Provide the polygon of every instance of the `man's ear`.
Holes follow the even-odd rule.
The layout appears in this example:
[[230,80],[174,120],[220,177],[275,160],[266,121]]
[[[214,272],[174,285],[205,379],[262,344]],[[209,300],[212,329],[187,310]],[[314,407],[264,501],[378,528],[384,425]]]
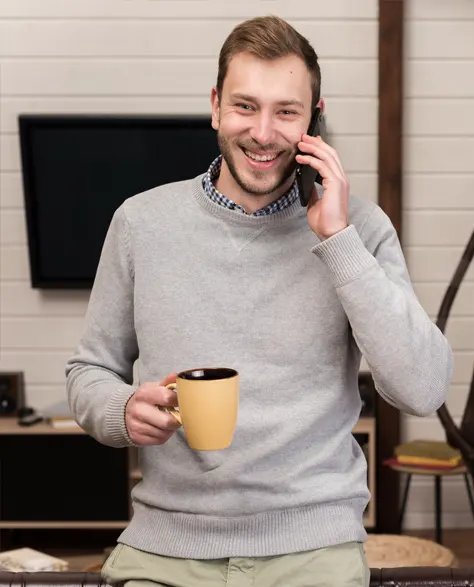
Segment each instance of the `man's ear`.
[[321,114],[324,114],[325,112],[325,101],[323,97],[321,97],[317,105],[321,110]]
[[212,118],[212,128],[217,131],[219,127],[219,118],[220,106],[217,88],[214,86],[211,91]]

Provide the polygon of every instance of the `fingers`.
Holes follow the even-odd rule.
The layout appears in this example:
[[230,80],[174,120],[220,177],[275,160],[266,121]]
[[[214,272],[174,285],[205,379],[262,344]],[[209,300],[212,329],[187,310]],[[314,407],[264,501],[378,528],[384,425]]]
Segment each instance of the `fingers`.
[[309,165],[315,169],[319,172],[323,179],[323,183],[333,177],[335,176],[330,170],[326,164],[326,163],[312,155],[302,155],[298,154],[296,157],[297,162],[301,164],[305,164]]
[[133,427],[133,431],[135,435],[139,435],[143,437],[148,437],[151,439],[156,439],[166,435],[171,435],[173,431],[158,429],[151,425],[141,421],[135,420]]
[[166,387],[167,385],[171,383],[175,383],[177,378],[177,374],[173,372],[169,374],[163,380],[159,382],[159,385],[162,386]]
[[181,426],[175,417],[167,412],[145,402],[137,401],[131,410],[132,417],[140,422],[159,429],[169,431],[174,431]]
[[306,162],[319,171],[323,177],[331,178],[327,174],[329,172],[334,176],[341,180],[345,180],[345,175],[336,152],[318,137],[310,137],[307,135],[303,135],[303,140],[298,145],[299,150],[307,154],[324,162],[325,166],[323,169],[327,173],[325,174],[309,160],[303,161],[299,155],[297,157],[298,162]]
[[340,170],[342,175],[345,176],[344,169],[341,162],[338,154],[336,150],[328,145],[321,137],[319,137],[320,141],[320,148],[325,149],[328,154],[334,158]]
[[344,174],[344,170],[336,150],[325,142],[320,136],[316,137],[305,134],[302,137],[302,143],[312,145],[319,149],[321,151],[325,152],[327,156],[335,160],[339,169],[342,174]]
[[176,381],[176,373],[171,373],[159,383],[155,382],[147,382],[141,385],[128,402],[125,415],[126,425],[129,436],[134,443],[141,445],[159,445],[165,443],[181,425],[173,415],[159,409],[159,407],[177,407],[178,403],[176,392],[164,386]]
[[[136,393],[139,394],[140,400],[154,406],[178,407],[177,395],[175,391],[165,387],[159,383],[153,382],[148,382],[142,384]],[[163,381],[167,381],[166,377]]]
[[144,445],[159,445],[163,444],[169,440],[175,431],[165,430],[159,429],[134,419],[131,419],[127,424],[127,430],[130,438],[135,444]]
[[180,426],[179,423],[174,416],[166,412],[162,411],[156,406],[142,400],[141,395],[138,390],[127,404],[125,417],[126,425],[129,436],[133,442],[140,445],[144,444],[149,445],[159,445],[166,442]]

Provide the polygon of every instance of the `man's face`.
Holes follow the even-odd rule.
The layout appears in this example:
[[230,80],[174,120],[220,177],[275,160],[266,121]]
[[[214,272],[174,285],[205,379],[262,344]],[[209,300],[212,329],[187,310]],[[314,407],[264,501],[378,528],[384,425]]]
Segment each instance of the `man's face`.
[[239,187],[249,194],[260,196],[272,194],[287,182],[294,172],[296,165],[295,158],[298,142],[306,131],[310,120],[312,95],[310,75],[303,60],[296,56],[290,56],[271,61],[264,60],[243,52],[232,59],[224,82],[220,102],[214,88],[212,95],[212,126],[217,131],[220,150],[232,177]]

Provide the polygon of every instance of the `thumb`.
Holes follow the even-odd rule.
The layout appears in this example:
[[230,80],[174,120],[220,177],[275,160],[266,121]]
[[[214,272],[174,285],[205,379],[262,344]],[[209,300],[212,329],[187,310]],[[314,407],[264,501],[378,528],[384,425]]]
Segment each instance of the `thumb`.
[[171,372],[161,381],[159,383],[160,386],[164,386],[164,387],[171,383],[175,383],[177,378],[177,374],[175,372]]

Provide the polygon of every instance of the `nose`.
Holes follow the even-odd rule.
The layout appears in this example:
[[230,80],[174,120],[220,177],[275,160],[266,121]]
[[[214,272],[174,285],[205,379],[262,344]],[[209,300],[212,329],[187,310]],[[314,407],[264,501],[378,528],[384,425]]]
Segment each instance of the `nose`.
[[253,123],[250,130],[250,135],[253,140],[264,146],[273,142],[275,133],[274,124],[271,115],[264,113],[260,113],[255,117],[253,119]]

